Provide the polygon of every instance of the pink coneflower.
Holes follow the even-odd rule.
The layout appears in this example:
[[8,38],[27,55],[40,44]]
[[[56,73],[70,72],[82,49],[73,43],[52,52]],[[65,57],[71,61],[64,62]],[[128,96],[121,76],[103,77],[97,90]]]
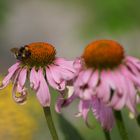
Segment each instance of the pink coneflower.
[[92,43],[87,46],[84,51],[83,55],[74,62],[74,66],[77,72],[77,76],[74,79],[74,91],[72,96],[66,100],[60,98],[55,110],[60,111],[61,106],[64,106],[72,102],[76,98],[80,98],[79,111],[81,116],[87,121],[87,115],[90,108],[91,108],[96,118],[100,121],[102,125],[105,129],[109,130],[113,127],[114,121],[114,117],[112,112],[112,108],[118,111],[122,109],[124,106],[128,107],[130,111],[135,115],[137,114],[136,107],[137,101],[139,97],[137,93],[140,88],[140,61],[135,58],[130,56],[126,56],[124,53],[123,47],[118,43],[114,41],[108,40],[100,40]]
[[15,55],[17,59],[17,62],[12,66],[8,69],[8,74],[4,79],[0,88],[1,89],[5,88],[9,83],[11,79],[12,83],[13,81],[13,92],[12,90],[13,99],[18,103],[24,103],[25,100],[26,102],[27,93],[27,89],[25,88],[25,84],[28,78],[30,82],[30,86],[36,93],[37,99],[38,99],[41,105],[45,107],[50,106],[51,98],[48,85],[52,86],[55,89],[59,91],[63,91],[65,88],[66,82],[72,78],[73,78],[75,70],[73,68],[73,63],[72,61],[68,61],[62,58],[57,58],[55,57],[56,53],[55,48],[51,45],[47,43],[38,42],[36,43],[32,43],[23,47],[19,49],[15,48],[11,50]]
[[[68,95],[68,97],[65,97],[61,95],[58,98],[55,107],[56,112],[60,113],[62,107],[65,107],[69,105],[76,99],[80,99],[80,101],[78,107],[78,114],[77,112],[76,117],[83,117],[84,120],[87,126],[92,128],[88,121],[88,112],[91,110],[96,119],[100,122],[101,126],[107,131],[111,131],[114,125],[114,116],[111,108],[104,104],[102,100],[101,100],[95,96],[91,96],[92,89],[87,89],[85,88],[86,91],[85,91],[82,89],[75,89],[78,87],[74,87],[74,89],[71,87],[67,86],[67,88],[70,88],[68,92],[67,90],[66,92]],[[84,98],[83,96],[81,97],[82,94],[84,94]],[[77,64],[79,65],[77,61]]]
[[87,100],[95,96],[99,99],[104,103],[116,110],[121,110],[124,106],[128,107],[131,112],[135,115],[136,115],[136,104],[139,97],[137,93],[140,88],[140,62],[139,60],[135,58],[130,56],[126,56],[124,53],[123,47],[118,43],[114,41],[108,40],[100,40],[92,43],[87,46],[81,58],[75,61],[75,64],[80,66],[78,67],[80,67],[78,75],[74,83],[75,91],[74,91],[76,95],[85,100]]

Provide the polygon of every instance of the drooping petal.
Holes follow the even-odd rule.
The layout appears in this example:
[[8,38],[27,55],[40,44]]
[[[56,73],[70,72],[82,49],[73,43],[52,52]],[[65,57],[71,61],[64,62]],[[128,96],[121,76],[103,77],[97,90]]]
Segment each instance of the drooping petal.
[[58,113],[61,113],[61,109],[63,105],[63,103],[64,103],[66,99],[62,96],[61,95],[59,96],[58,97],[56,101],[55,107],[55,111]]
[[127,56],[126,59],[126,61],[133,63],[140,71],[140,60],[131,56]]
[[127,98],[126,94],[125,94],[121,96],[120,97],[118,92],[117,95],[118,99],[117,103],[112,107],[117,110],[121,110],[124,106],[126,104]]
[[46,74],[48,82],[53,88],[59,90],[60,91],[64,90],[66,83],[66,81],[62,79],[61,80],[61,76],[60,73],[56,73],[56,71],[52,71],[54,70],[50,68],[46,68]]
[[79,117],[81,115],[88,126],[87,118],[90,107],[90,103],[91,105],[90,101],[88,101],[80,100],[79,107],[79,114],[77,116]]
[[84,76],[84,71],[80,71],[77,77],[74,82],[74,86],[76,90],[77,87],[83,86],[84,84],[83,79],[82,81],[83,74]]
[[75,73],[75,71],[73,67],[73,61],[68,61],[63,58],[56,58],[54,63],[57,65],[58,65],[63,68]]
[[58,85],[54,80],[52,76],[49,68],[46,68],[46,75],[48,83],[55,89],[59,89],[58,86]]
[[[96,96],[100,99],[102,99],[102,101],[107,103],[108,102],[110,98],[110,94],[111,92],[110,88],[108,84],[106,84],[106,80],[105,82],[102,78],[100,84],[98,87],[97,86],[95,93],[96,91]],[[94,93],[94,95],[95,95],[95,94]]]
[[82,80],[84,84],[87,84],[89,81],[91,77],[93,70],[91,69],[87,69],[89,70],[85,70],[82,76]]
[[23,68],[20,73],[18,78],[18,82],[21,87],[23,87],[26,81],[27,75],[27,68]]
[[109,131],[113,128],[115,120],[114,121],[114,116],[111,108],[107,107],[105,104],[95,97],[94,97],[92,101],[92,110],[97,120],[99,120],[99,121],[104,129],[109,130]]
[[126,62],[126,65],[131,72],[138,77],[140,77],[139,69],[132,63],[128,62]]
[[95,70],[91,76],[89,83],[89,86],[92,88],[96,88],[94,87],[98,84],[99,78],[99,74],[97,70],[96,71]]
[[140,87],[140,81],[139,77],[137,77],[130,72],[126,67],[126,66],[121,65],[120,69],[123,75],[124,75],[129,78],[129,80],[133,81],[134,85]]
[[[115,72],[114,70],[114,82],[116,82],[116,92],[117,96],[116,94],[117,97],[115,97],[119,99],[118,100],[116,103],[112,102],[112,106],[113,105],[115,109],[120,110],[122,107],[123,109],[123,107],[126,103],[127,99],[127,95],[128,91],[127,82],[124,77],[120,72],[116,70]],[[117,83],[117,79],[119,82],[120,83]],[[113,96],[115,96],[114,94]]]
[[54,64],[53,69],[56,69],[54,70],[56,71],[52,70],[57,73],[57,76],[59,74],[61,78],[59,79],[67,80],[68,81],[74,78],[75,77],[75,73],[66,69],[63,68],[59,66],[55,66]]
[[76,58],[76,59],[73,64],[74,70],[75,68],[77,75],[83,68],[83,62],[81,58]]
[[60,113],[61,112],[61,108],[64,107],[65,107],[71,104],[76,98],[75,94],[71,94],[73,95],[68,98],[65,98],[61,95],[58,97],[55,105],[55,109],[57,113]]
[[92,93],[93,93],[92,89],[89,88],[84,90],[79,90],[79,97],[83,100],[90,100],[92,97]]
[[102,70],[101,75],[101,77],[107,82],[105,83],[109,85],[111,89],[115,90],[116,89],[114,81],[113,81],[111,76],[110,71],[108,71]]
[[38,74],[34,67],[31,69],[30,76],[30,87],[35,90],[37,90],[39,86],[40,83],[38,78]]
[[41,105],[45,107],[50,106],[51,99],[49,89],[43,74],[43,70],[40,68],[38,71],[38,76],[40,83],[40,85],[37,91],[36,95]]
[[12,76],[13,78],[16,72],[19,68],[19,64],[15,63],[17,64],[15,64],[12,66],[11,67],[10,69],[9,67],[9,72],[4,79],[3,78],[2,85],[1,84],[0,89],[2,89],[6,87],[9,83],[12,78]]
[[55,66],[54,67],[53,65],[49,67],[51,74],[53,78],[56,83],[60,83],[62,79],[60,74],[58,70],[57,70]]
[[15,64],[11,66],[8,70],[8,72],[14,71],[15,69],[19,68],[20,62],[16,62]]
[[59,95],[56,102],[55,107],[56,112],[60,113],[61,112],[61,108],[64,107],[68,106],[69,104],[73,102],[74,99],[76,99],[76,94],[73,93],[73,89],[74,90],[72,86],[67,86],[64,91],[59,92],[62,94],[60,95]]
[[21,105],[25,103],[27,99],[27,93],[25,88],[22,89],[21,87],[17,87],[21,85],[17,84],[18,83],[18,79],[21,71],[21,69],[19,69],[16,74],[14,78],[13,85],[12,96],[14,101],[17,103]]
[[137,103],[136,99],[137,95],[136,96],[137,92],[135,88],[135,86],[131,80],[127,77],[125,77],[125,79],[127,83],[127,89],[128,87],[127,95],[128,93],[127,98],[126,105],[134,115],[135,115],[137,111],[136,110],[136,101]]

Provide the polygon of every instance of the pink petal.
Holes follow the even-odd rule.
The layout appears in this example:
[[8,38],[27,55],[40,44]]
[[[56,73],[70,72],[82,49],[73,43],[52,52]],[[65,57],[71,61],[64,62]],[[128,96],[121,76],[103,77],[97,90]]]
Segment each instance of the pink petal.
[[126,105],[132,113],[136,116],[137,114],[136,105],[132,104],[131,99],[127,99],[126,104]]
[[92,89],[88,88],[90,89],[81,90],[81,92],[79,92],[79,97],[84,100],[91,100],[93,90],[92,92]]
[[137,70],[137,68],[133,63],[127,62],[127,66],[130,70],[132,74],[137,75],[135,76],[140,77],[140,73],[138,68]]
[[30,85],[32,89],[37,90],[39,86],[40,83],[38,77],[38,73],[35,69],[34,66],[31,70],[30,75]]
[[50,106],[51,99],[49,89],[43,74],[43,70],[40,68],[38,72],[38,76],[40,83],[40,85],[37,91],[37,94],[36,94],[39,101],[41,105],[45,107]]
[[27,73],[27,68],[23,68],[20,73],[18,79],[19,84],[22,88],[23,87],[26,81]]
[[[118,102],[114,104],[114,103],[111,103],[115,105],[114,106],[115,109],[120,110],[125,104],[127,100],[127,96],[128,90],[127,81],[126,81],[124,76],[117,70],[115,71],[114,72],[114,81],[116,82],[116,91],[117,95],[116,99],[117,98],[118,98]],[[118,83],[115,81],[117,81],[118,78],[119,83]]]
[[49,68],[46,68],[46,75],[48,83],[55,89],[58,89],[58,85],[54,80],[51,73]]
[[83,68],[83,62],[81,58],[76,58],[76,59],[73,64],[74,69],[79,73]]
[[116,89],[115,84],[112,78],[112,76],[109,70],[107,71],[103,70],[101,73],[102,80],[106,81],[106,85],[107,83],[109,85],[111,89],[115,90]]
[[62,107],[66,107],[67,106],[73,102],[73,100],[77,99],[76,98],[75,94],[71,94],[73,95],[68,98],[67,99],[60,95],[57,99],[55,106],[55,109],[57,113],[61,113],[61,109]]
[[60,74],[58,70],[57,70],[55,66],[54,67],[53,65],[49,67],[51,74],[53,78],[56,83],[60,83],[62,79]]
[[99,78],[99,74],[97,70],[94,72],[93,73],[89,82],[89,86],[92,88],[96,87],[97,83],[98,85]]
[[54,63],[57,65],[61,66],[63,68],[75,73],[75,71],[73,67],[73,61],[68,61],[62,58],[56,58]]
[[61,109],[63,104],[65,100],[62,96],[59,96],[57,99],[55,106],[55,110],[57,113],[61,113]]
[[27,74],[27,70],[28,69],[24,68],[22,69],[21,69],[20,73],[19,73],[17,81],[17,91],[22,94],[24,94],[25,93],[26,95],[26,90],[24,86],[26,81]]
[[115,120],[114,121],[114,116],[111,108],[107,107],[105,104],[95,97],[94,96],[92,103],[92,110],[97,120],[99,120],[99,121],[104,129],[109,130],[109,131],[113,128]]
[[[18,78],[21,71],[20,68],[17,72],[17,73],[14,79],[13,84],[12,96],[15,102],[21,105],[25,103],[27,98],[27,96],[26,98],[27,94],[26,90],[21,88],[22,87],[18,88],[17,86]],[[16,95],[17,91],[20,92],[20,96],[17,97]]]
[[111,76],[113,81],[114,81],[116,87],[115,91],[119,92],[120,93],[124,92],[123,91],[123,90],[120,85],[120,81],[121,77],[122,76],[118,75],[118,72],[115,72],[119,69],[112,71],[110,71],[110,76]]
[[82,94],[83,92],[84,91],[79,88],[74,88],[74,92],[76,96],[81,98],[82,96],[83,98]]
[[103,102],[108,102],[110,97],[110,92],[111,90],[109,86],[107,86],[109,85],[105,83],[107,82],[103,80],[101,80],[101,82],[99,86],[97,87],[96,91],[97,93],[96,94],[99,99],[102,99]]
[[66,82],[62,79],[61,78],[60,74],[56,73],[56,71],[54,71],[50,68],[46,68],[46,74],[48,82],[53,88],[61,91],[65,89],[65,86]]
[[127,56],[126,59],[127,62],[131,62],[132,63],[140,70],[140,60],[136,58],[131,56]]
[[84,70],[80,72],[79,73],[75,81],[74,80],[74,84],[75,88],[79,87],[83,85],[84,85],[84,83],[82,79],[82,78],[84,74]]
[[0,87],[0,89],[2,89],[6,87],[9,83],[11,79],[12,78],[16,75],[15,74],[19,67],[18,68],[17,64],[14,64],[11,68],[9,72],[5,78],[3,79],[2,84]]
[[114,91],[113,95],[109,104],[109,106],[113,107],[118,103],[120,98],[119,97],[116,91]]
[[127,94],[128,98],[126,102],[126,105],[130,110],[133,114],[136,114],[137,110],[136,112],[136,102],[137,92],[133,83],[133,82],[126,77],[127,84],[128,88],[128,96]]
[[[117,110],[121,110],[124,106],[126,104],[126,101],[127,101],[127,96],[125,94],[122,97],[120,97],[117,95],[118,96],[118,102],[114,106],[113,108]],[[118,93],[117,93],[118,94]]]
[[19,68],[20,62],[18,62],[16,63],[9,68],[8,71],[9,72],[13,71],[18,68]]
[[85,70],[82,76],[82,80],[84,84],[88,84],[88,82],[92,74],[93,70],[91,69],[87,69],[89,70]]
[[124,75],[134,82],[135,85],[139,87],[140,87],[140,81],[139,77],[137,77],[130,72],[126,67],[127,66],[121,65],[120,69],[123,75]]
[[75,77],[75,73],[72,72],[66,69],[59,67],[61,66],[54,66],[56,65],[53,66],[57,73],[58,74],[61,76],[61,79],[68,80],[66,81],[73,79]]
[[90,107],[90,102],[88,101],[81,100],[79,104],[79,114],[80,112],[85,122],[88,124],[87,121],[87,117]]

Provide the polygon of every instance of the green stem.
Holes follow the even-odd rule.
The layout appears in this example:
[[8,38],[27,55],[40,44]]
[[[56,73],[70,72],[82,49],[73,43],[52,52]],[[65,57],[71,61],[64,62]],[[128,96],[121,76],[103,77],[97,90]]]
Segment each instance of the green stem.
[[111,140],[110,132],[108,132],[105,130],[103,130],[105,136],[105,140]]
[[114,114],[116,119],[116,123],[119,130],[119,132],[121,136],[122,140],[129,140],[128,135],[126,131],[126,130],[123,119],[121,112],[122,111],[114,111]]
[[139,114],[136,119],[137,122],[140,127],[140,114]]
[[45,116],[48,126],[49,129],[53,140],[58,140],[58,136],[53,122],[51,112],[50,107],[43,107],[44,112]]

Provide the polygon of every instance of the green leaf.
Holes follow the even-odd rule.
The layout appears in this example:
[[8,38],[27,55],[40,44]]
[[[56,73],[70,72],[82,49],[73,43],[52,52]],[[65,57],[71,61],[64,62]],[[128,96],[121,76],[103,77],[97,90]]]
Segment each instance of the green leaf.
[[73,140],[71,139],[80,140],[84,140],[84,138],[82,138],[82,136],[80,134],[72,124],[68,121],[61,115],[59,115],[58,118],[59,123],[60,127],[61,130],[64,136],[64,140]]

